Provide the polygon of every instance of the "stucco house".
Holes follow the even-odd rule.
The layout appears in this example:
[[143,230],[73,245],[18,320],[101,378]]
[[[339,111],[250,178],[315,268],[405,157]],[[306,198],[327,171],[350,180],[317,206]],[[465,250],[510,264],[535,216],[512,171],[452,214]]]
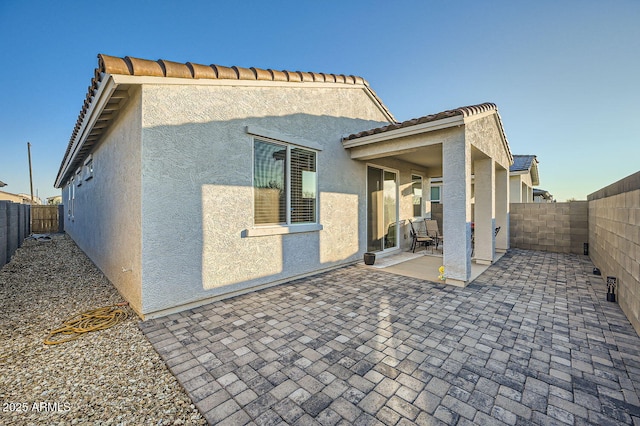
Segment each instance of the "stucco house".
[[32,201],[31,195],[25,194],[21,194],[23,193],[16,194],[3,191],[0,191],[0,201],[9,201],[20,204],[34,204],[39,205],[43,203],[39,197],[34,196]]
[[555,202],[555,201],[552,194],[545,190],[540,188],[534,188],[533,191],[533,200],[534,202],[543,203],[550,203]]
[[529,203],[534,202],[534,187],[540,184],[539,180],[538,161],[536,155],[513,155],[513,163],[510,167],[510,201],[516,203]]
[[508,227],[510,150],[496,105],[488,103],[459,108],[399,123],[363,78],[354,76],[156,61],[99,55],[99,63],[54,184],[62,190],[66,213],[65,230],[105,274],[142,318],[154,317],[362,260],[364,252],[372,251],[381,256],[407,249],[411,241],[403,220],[429,216],[429,179],[441,175],[445,208],[442,230],[447,240],[443,259],[448,283],[466,286],[470,276],[471,254],[470,198],[471,176],[475,173],[475,262],[492,263],[496,252],[508,249],[508,232],[494,236],[494,226]]

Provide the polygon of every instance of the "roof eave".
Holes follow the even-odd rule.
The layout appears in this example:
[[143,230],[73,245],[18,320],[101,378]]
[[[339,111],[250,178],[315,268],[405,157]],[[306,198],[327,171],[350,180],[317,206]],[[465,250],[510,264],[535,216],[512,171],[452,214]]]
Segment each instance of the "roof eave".
[[532,185],[536,186],[540,184],[539,179],[539,171],[537,166],[538,162],[536,157],[534,162],[532,162],[531,171]]
[[414,135],[459,126],[464,125],[464,118],[460,115],[445,118],[438,120],[414,125],[381,132],[353,139],[343,139],[343,148],[352,148],[373,143],[395,139]]
[[70,173],[72,173],[71,166],[76,158],[82,146],[86,140],[101,113],[118,86],[110,74],[103,74],[101,81],[97,83],[96,93],[92,100],[86,113],[83,118],[79,129],[72,141],[70,146],[61,164],[54,186],[60,189]]

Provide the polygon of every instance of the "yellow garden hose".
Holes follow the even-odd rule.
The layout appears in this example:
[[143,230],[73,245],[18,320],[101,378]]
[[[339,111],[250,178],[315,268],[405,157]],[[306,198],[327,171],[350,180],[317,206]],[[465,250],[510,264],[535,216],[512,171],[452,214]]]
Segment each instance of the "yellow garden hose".
[[[86,311],[76,315],[63,323],[63,326],[52,331],[44,341],[45,345],[54,345],[74,340],[80,337],[84,333],[106,329],[114,326],[121,322],[125,321],[128,317],[127,309],[123,308],[127,305],[127,302]],[[52,341],[55,335],[59,337]]]

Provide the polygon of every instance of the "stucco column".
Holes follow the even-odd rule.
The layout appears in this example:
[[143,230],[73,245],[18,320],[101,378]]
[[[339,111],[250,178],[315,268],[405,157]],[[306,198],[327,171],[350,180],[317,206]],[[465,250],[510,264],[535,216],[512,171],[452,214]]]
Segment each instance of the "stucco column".
[[446,279],[446,283],[464,287],[470,281],[471,267],[470,255],[471,251],[471,202],[470,198],[471,190],[471,151],[468,143],[462,134],[460,139],[443,142],[443,192],[441,197],[443,205],[443,234],[445,241],[443,253]]
[[495,161],[491,158],[484,158],[474,161],[475,175],[475,239],[475,245],[474,252],[475,262],[481,264],[492,264],[495,251],[495,240],[494,236],[495,222]]
[[501,228],[498,234],[495,238],[495,247],[497,252],[506,252],[509,248],[509,215],[510,209],[509,205],[510,201],[509,186],[509,174],[507,170],[496,164],[495,189],[495,195],[496,199],[495,204],[495,226]]

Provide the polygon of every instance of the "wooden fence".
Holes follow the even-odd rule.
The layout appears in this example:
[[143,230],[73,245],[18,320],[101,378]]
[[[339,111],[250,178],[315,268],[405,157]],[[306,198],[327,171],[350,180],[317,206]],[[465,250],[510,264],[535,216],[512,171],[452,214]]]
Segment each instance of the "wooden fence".
[[59,221],[58,212],[59,210],[57,205],[31,205],[31,232],[35,234],[54,233],[59,232]]

